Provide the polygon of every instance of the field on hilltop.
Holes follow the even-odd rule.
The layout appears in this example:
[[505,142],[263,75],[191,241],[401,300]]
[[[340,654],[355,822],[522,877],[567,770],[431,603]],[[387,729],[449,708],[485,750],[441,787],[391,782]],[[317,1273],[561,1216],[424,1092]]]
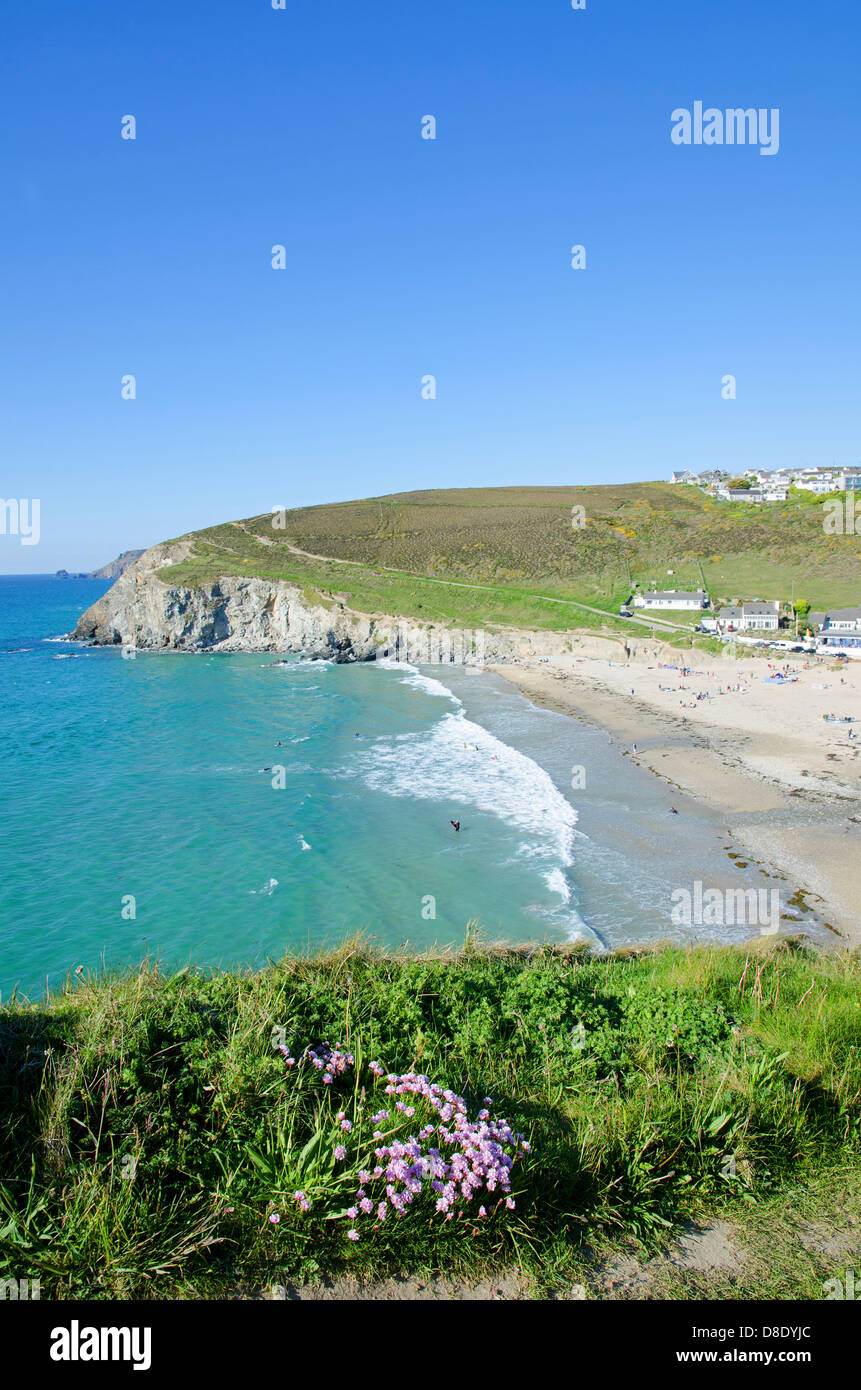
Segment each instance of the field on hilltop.
[[192,558],[161,573],[166,580],[191,584],[230,574],[248,574],[293,582],[327,600],[342,601],[358,611],[399,613],[429,621],[494,622],[555,629],[622,626],[610,616],[630,593],[632,585],[707,589],[718,602],[771,598],[806,598],[815,609],[861,602],[861,537],[825,534],[823,498],[792,495],[786,503],[762,505],[717,501],[696,488],[655,482],[585,487],[513,487],[421,491],[269,513],[192,533]]

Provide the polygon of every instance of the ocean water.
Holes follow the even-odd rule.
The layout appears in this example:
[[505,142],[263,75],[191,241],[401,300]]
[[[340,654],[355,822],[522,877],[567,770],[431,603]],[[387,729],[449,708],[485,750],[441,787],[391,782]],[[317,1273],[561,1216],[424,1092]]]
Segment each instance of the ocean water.
[[[108,586],[104,582],[0,577],[0,708],[2,715],[0,990],[37,995],[75,970],[135,964],[147,953],[168,964],[258,965],[289,950],[334,944],[359,931],[388,947],[459,943],[469,921],[478,921],[489,940],[584,939],[603,946],[670,934],[671,889],[695,876],[738,884],[718,828],[697,814],[668,818],[668,788],[632,763],[604,732],[533,707],[506,682],[482,672],[380,663],[344,666],[268,655],[138,653],[135,658],[58,639]],[[586,788],[572,789],[573,766],[587,767]]]

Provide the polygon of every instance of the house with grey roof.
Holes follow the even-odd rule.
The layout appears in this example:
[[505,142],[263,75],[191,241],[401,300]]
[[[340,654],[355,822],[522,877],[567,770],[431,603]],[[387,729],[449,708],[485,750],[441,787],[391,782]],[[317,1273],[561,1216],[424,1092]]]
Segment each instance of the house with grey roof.
[[861,606],[827,611],[817,644],[817,653],[823,655],[838,655],[842,654],[855,659],[861,659]]
[[746,603],[736,607],[725,607],[718,612],[718,627],[720,631],[730,632],[737,631],[777,631],[779,627],[779,602],[775,601]]
[[825,615],[825,619],[822,625],[823,632],[861,632],[861,606],[856,606],[841,609],[829,610]]
[[643,593],[638,592],[634,599],[634,605],[649,610],[661,609],[668,610],[683,610],[694,611],[707,606],[708,596],[703,590],[693,591],[647,591]]

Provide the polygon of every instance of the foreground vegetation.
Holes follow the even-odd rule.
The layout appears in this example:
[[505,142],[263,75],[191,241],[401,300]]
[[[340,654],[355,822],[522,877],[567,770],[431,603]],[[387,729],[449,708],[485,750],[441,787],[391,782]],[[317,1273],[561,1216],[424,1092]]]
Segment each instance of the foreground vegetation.
[[225,574],[249,574],[299,584],[317,601],[344,602],[358,611],[392,613],[432,622],[454,622],[466,627],[500,624],[555,630],[582,629],[633,630],[614,618],[633,585],[708,590],[718,604],[760,598],[804,597],[816,609],[857,603],[861,588],[861,536],[825,534],[824,499],[794,492],[786,502],[763,505],[719,501],[694,487],[641,483],[615,486],[435,490],[286,510],[274,525],[271,513],[193,533],[194,555],[162,573],[167,580],[188,584],[212,581]]
[[[543,1290],[580,1277],[589,1256],[626,1236],[654,1249],[680,1221],[726,1213],[752,1231],[766,1214],[783,1230],[783,1256],[763,1260],[754,1297],[796,1297],[819,1288],[821,1273],[795,1244],[789,1212],[815,1215],[827,1193],[857,1207],[861,1135],[861,997],[856,956],[818,953],[792,942],[595,956],[573,949],[487,950],[470,938],[457,956],[383,956],[357,943],[318,958],[289,958],[257,974],[162,973],[148,965],[128,976],[80,981],[43,1005],[12,1001],[0,1011],[0,1278],[40,1278],[44,1296],[211,1296],[245,1283],[267,1285],[344,1269],[372,1276],[402,1270],[470,1274],[518,1265]],[[461,1153],[470,1151],[471,1197],[457,1176]],[[670,1278],[663,1296],[679,1296]]]

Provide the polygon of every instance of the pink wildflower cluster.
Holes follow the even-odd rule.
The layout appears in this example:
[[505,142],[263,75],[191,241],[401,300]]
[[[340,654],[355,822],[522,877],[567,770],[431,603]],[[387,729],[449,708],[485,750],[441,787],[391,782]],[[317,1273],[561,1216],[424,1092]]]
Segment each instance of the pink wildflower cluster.
[[320,1044],[315,1048],[308,1047],[304,1055],[318,1071],[323,1072],[322,1079],[324,1084],[331,1085],[336,1077],[342,1075],[348,1068],[354,1066],[354,1059],[351,1053],[345,1052],[339,1045],[331,1046],[325,1042]]
[[[411,1073],[387,1075],[386,1095],[414,1095],[436,1111],[438,1122],[425,1124],[415,1136],[375,1148],[376,1167],[361,1173],[356,1205],[346,1211],[352,1223],[363,1217],[374,1217],[374,1229],[384,1222],[391,1211],[401,1217],[424,1191],[435,1193],[435,1209],[446,1221],[463,1216],[466,1208],[479,1193],[500,1194],[491,1207],[502,1205],[514,1210],[515,1203],[510,1194],[510,1172],[515,1159],[504,1146],[530,1150],[522,1134],[514,1134],[505,1120],[491,1120],[489,1108],[482,1109],[476,1121],[468,1120],[466,1100],[430,1081],[428,1077]],[[385,1183],[385,1196],[373,1200],[365,1190],[372,1182]],[[407,1119],[415,1115],[415,1107],[399,1100],[393,1107]],[[375,1125],[388,1119],[388,1112],[383,1109],[372,1118]],[[370,1063],[370,1069],[377,1077],[386,1075],[378,1063]],[[488,1208],[482,1204],[477,1211],[479,1220],[488,1217]],[[352,1241],[360,1238],[355,1225],[347,1234]],[[431,1147],[429,1141],[435,1136],[441,1147]],[[375,1130],[374,1139],[385,1138],[381,1130]],[[492,1103],[485,1097],[485,1108]]]

